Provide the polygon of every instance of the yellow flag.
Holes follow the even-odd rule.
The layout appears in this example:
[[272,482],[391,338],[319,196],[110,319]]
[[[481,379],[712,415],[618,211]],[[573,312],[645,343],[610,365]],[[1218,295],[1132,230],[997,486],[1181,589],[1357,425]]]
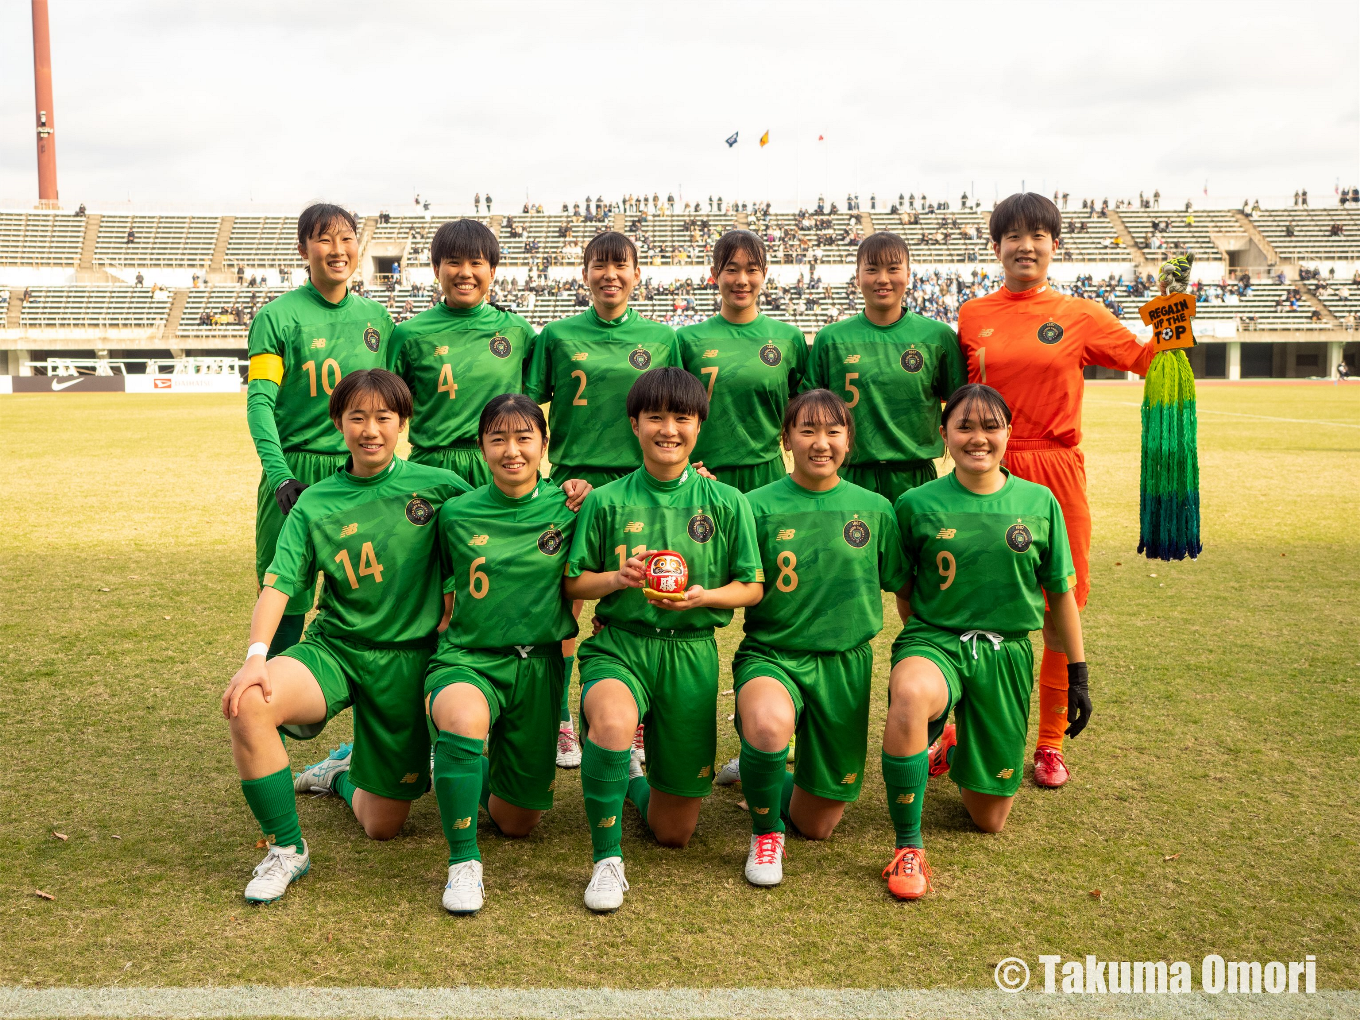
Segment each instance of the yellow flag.
[[760,138],[760,146],[762,147],[766,146],[769,142],[770,138],[768,129]]

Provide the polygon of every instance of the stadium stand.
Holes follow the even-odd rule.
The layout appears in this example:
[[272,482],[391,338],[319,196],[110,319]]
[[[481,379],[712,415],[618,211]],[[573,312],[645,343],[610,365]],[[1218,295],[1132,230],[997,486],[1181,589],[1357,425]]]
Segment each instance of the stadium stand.
[[182,337],[196,339],[239,339],[243,347],[247,338],[250,323],[258,309],[284,292],[287,288],[244,287],[215,285],[189,289],[179,323],[177,332]]
[[1281,258],[1319,261],[1360,260],[1360,208],[1353,207],[1327,208],[1296,207],[1283,209],[1263,209],[1252,216],[1253,221]]
[[1232,210],[1180,210],[1122,209],[1118,215],[1144,254],[1157,260],[1192,250],[1200,261],[1222,261],[1225,257],[1213,238],[1212,234],[1242,234],[1244,229]]
[[242,267],[246,269],[293,267],[304,264],[298,254],[296,217],[254,216],[236,216],[234,220],[224,256],[224,264],[228,267]]
[[145,268],[179,268],[206,269],[210,263],[219,228],[219,219],[215,217],[104,214],[101,218],[95,243],[93,262],[97,265]]
[[133,286],[69,285],[65,286],[36,286],[31,288],[31,297],[22,305],[21,327],[46,329],[67,328],[139,328],[156,327],[164,324],[170,304],[169,291]]
[[0,212],[0,265],[10,266],[57,267],[75,267],[79,261],[86,219],[61,212]]

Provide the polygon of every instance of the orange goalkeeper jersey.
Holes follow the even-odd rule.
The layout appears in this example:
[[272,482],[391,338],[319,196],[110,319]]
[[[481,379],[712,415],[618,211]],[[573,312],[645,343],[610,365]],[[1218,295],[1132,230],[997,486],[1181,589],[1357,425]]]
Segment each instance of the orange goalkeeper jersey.
[[1143,344],[1103,306],[1095,302],[1064,295],[1046,285],[1019,293],[1004,288],[961,305],[957,333],[967,363],[968,381],[985,383],[1000,391],[1013,412],[1013,440],[1044,440],[1071,447],[1080,443],[1084,367],[1093,365],[1145,374],[1154,352],[1152,346]]

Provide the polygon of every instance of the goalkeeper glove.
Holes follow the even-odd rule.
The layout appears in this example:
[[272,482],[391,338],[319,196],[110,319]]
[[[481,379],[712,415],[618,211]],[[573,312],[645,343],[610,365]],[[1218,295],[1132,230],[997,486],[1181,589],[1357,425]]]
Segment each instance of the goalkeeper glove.
[[302,492],[307,486],[295,479],[288,479],[277,487],[275,494],[276,501],[282,513],[286,517],[297,502]]
[[1092,706],[1088,690],[1088,670],[1086,662],[1068,663],[1068,716],[1069,724],[1066,730],[1067,737],[1075,739],[1084,730],[1092,713]]

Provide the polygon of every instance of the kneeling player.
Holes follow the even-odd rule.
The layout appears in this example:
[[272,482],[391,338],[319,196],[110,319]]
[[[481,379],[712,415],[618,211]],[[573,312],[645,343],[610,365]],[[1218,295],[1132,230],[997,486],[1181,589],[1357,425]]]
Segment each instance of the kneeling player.
[[[1073,566],[1062,510],[1050,489],[1014,476],[1001,467],[1010,431],[1011,411],[997,391],[982,384],[960,386],[944,407],[942,432],[955,465],[954,473],[904,493],[895,506],[912,580],[908,605],[898,605],[907,624],[894,643],[882,765],[890,814],[896,831],[897,853],[883,873],[894,896],[916,900],[926,892],[930,882],[921,837],[921,815],[928,774],[950,773],[975,824],[986,833],[1002,830],[1022,779],[1034,663],[1028,633],[1043,627],[1045,597],[1069,655],[1069,735],[1076,737],[1091,713]],[[956,726],[943,725],[952,708]],[[940,735],[934,756],[926,749]]]
[[[519,393],[492,398],[481,414],[477,438],[493,482],[444,505],[438,518],[446,590],[454,595],[454,612],[429,664],[425,692],[435,740],[434,787],[449,848],[449,874],[442,905],[453,914],[475,913],[483,904],[482,864],[476,838],[479,801],[503,835],[525,837],[552,805],[559,703],[565,678],[561,641],[578,630],[562,588],[564,565],[576,522],[564,492],[538,473],[547,439],[543,413],[533,400]],[[482,756],[489,735],[489,758]]]
[[[739,490],[699,474],[688,461],[709,406],[703,386],[681,367],[668,366],[644,372],[627,394],[627,413],[641,449],[643,467],[592,492],[583,505],[567,567],[566,594],[573,599],[599,599],[595,616],[604,626],[581,645],[582,787],[594,850],[595,870],[585,893],[586,907],[600,912],[619,908],[626,890],[620,834],[624,797],[631,799],[661,844],[685,847],[694,831],[702,799],[711,789],[715,749],[718,662],[714,628],[730,623],[734,608],[756,604],[762,595],[760,563],[749,504]],[[647,598],[642,592],[646,549],[680,552],[687,563],[690,586],[679,601]],[[645,720],[647,776],[630,748],[639,720]]]
[[[299,828],[294,791],[334,792],[345,799],[371,839],[390,839],[402,828],[412,802],[428,789],[429,741],[421,700],[427,660],[434,647],[443,604],[435,561],[435,517],[443,503],[469,489],[460,476],[393,457],[398,437],[411,413],[411,395],[404,382],[389,372],[373,368],[346,374],[330,395],[330,414],[351,455],[344,468],[305,489],[287,518],[252,618],[248,656],[221,699],[245,796],[270,845],[244,895],[251,902],[268,902],[280,898],[290,883],[309,869],[309,850]],[[318,735],[332,717],[354,706],[354,741],[293,779],[279,731],[303,740]],[[303,640],[266,662],[267,648],[291,597],[311,584],[319,569],[325,578],[320,611]]]
[[[745,635],[731,667],[737,692],[735,725],[741,738],[740,769],[753,832],[745,870],[747,881],[769,887],[781,882],[786,817],[809,839],[827,839],[842,817],[846,803],[858,799],[865,765],[873,654],[870,642],[883,626],[881,590],[909,592],[899,532],[891,504],[884,497],[839,478],[838,472],[853,444],[854,423],[846,403],[826,389],[815,389],[796,396],[785,409],[781,439],[793,458],[793,474],[749,493],[767,586],[762,601],[745,613]],[[794,773],[784,767],[795,728],[800,740]]]

